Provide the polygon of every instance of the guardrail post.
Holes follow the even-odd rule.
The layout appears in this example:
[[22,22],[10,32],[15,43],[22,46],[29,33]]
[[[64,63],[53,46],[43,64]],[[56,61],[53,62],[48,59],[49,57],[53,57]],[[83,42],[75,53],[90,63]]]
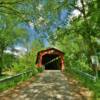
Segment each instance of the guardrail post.
[[96,79],[98,79],[98,71],[97,66],[95,72],[96,70],[95,74],[96,72]]

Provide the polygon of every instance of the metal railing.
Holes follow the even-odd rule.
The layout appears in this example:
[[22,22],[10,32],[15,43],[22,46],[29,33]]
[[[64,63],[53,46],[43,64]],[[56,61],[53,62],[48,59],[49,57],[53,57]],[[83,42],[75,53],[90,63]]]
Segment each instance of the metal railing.
[[86,76],[86,78],[90,78],[89,79],[94,81],[95,83],[97,79],[97,77],[95,76],[90,74],[83,71],[79,70],[75,68],[72,68],[70,69],[77,73],[81,74],[82,76]]
[[16,78],[21,77],[26,74],[31,73],[32,73],[33,70],[28,70],[28,71],[21,73],[11,76],[1,79],[0,78],[0,83],[1,83],[12,80]]

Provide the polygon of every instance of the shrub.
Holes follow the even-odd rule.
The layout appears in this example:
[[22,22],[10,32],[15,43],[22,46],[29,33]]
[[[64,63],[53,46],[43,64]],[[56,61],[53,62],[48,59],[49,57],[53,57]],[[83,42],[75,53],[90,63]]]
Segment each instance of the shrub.
[[43,67],[39,67],[38,69],[37,67],[38,72],[40,72],[40,73],[44,71],[44,68]]

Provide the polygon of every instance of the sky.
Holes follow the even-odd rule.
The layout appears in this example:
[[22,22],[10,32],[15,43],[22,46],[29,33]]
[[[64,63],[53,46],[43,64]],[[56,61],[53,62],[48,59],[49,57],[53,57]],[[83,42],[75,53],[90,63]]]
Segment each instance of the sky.
[[[58,13],[58,19],[53,22],[50,27],[50,31],[53,33],[57,28],[58,27],[64,27],[62,28],[66,27],[66,26],[68,23],[69,18],[71,18],[75,16],[79,16],[80,12],[77,10],[73,10],[73,11],[70,17],[68,17],[68,11],[66,9],[62,9],[60,13],[59,15]],[[34,40],[39,38],[40,36],[41,38],[41,34],[46,34],[44,35],[47,37],[43,38],[43,40],[42,40],[46,48],[47,47],[49,46],[49,42],[47,40],[48,38],[47,31],[40,31],[42,30],[38,31],[36,30],[34,26],[34,23],[30,21],[28,24],[28,25],[23,24],[21,25],[27,29],[29,33],[29,36],[30,46],[33,40],[34,42]],[[39,4],[37,7],[37,8],[40,12],[42,8],[43,10],[43,5]],[[80,2],[80,0],[78,0],[77,5],[81,7]],[[39,20],[37,21],[40,21],[45,20],[40,16]],[[19,42],[17,46],[17,47],[20,46],[18,47],[22,46]]]
[[[53,33],[57,28],[59,25],[59,27],[63,27],[66,25],[63,23],[67,23],[67,19],[68,21],[67,16],[67,11],[66,10],[62,10],[60,14],[59,16],[58,14],[59,18],[55,21],[54,21],[50,27],[50,29]],[[35,31],[34,24],[30,22],[29,25],[31,27],[28,27],[29,32],[29,36],[31,41],[37,38],[39,38],[39,37],[42,33],[46,35],[46,39],[45,37],[43,41],[45,45],[46,46],[50,45],[49,44],[47,40],[48,37],[47,32],[48,31],[41,32],[43,31],[39,32],[41,33],[39,34]]]
[[[68,11],[66,9],[62,9],[60,13],[59,15],[58,13],[58,19],[54,21],[50,27],[50,31],[51,29],[53,33],[57,28],[58,27],[64,27],[62,28],[66,27],[66,23],[67,24],[69,19],[68,15]],[[39,38],[40,34],[41,34],[43,33],[41,31],[39,35],[38,33],[37,33],[34,27],[34,23],[30,22],[29,23],[29,27],[28,28],[29,32],[29,36],[30,40],[31,41],[37,38]],[[75,17],[79,16],[80,12],[77,10],[73,10],[72,15],[71,14],[70,19],[71,17]],[[47,42],[48,35],[46,39],[45,37],[43,41],[46,47],[47,46],[49,45],[48,40]],[[43,9],[43,5],[39,4],[37,7],[37,8],[40,12],[41,9]],[[81,7],[80,0],[78,0],[77,5]],[[45,20],[40,16],[39,20],[42,21],[40,20]],[[44,31],[45,35],[47,35],[46,31]]]

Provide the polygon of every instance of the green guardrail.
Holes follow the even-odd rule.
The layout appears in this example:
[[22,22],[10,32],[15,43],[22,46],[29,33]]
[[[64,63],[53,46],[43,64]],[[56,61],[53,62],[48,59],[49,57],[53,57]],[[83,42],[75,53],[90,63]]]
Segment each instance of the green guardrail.
[[1,79],[0,78],[0,83],[3,82],[14,79],[18,77],[23,76],[25,74],[31,73],[32,71],[33,70],[28,70],[28,71],[21,73],[11,76]]
[[85,76],[90,79],[94,81],[95,83],[97,79],[97,77],[90,74],[82,71],[75,68],[71,68],[71,70],[75,71],[77,73],[82,74],[80,75]]
[[21,73],[11,76],[10,76],[6,78],[1,79],[0,82],[0,91],[6,90],[7,89],[11,87],[13,87],[22,82],[28,79],[34,75],[33,70],[28,70],[28,71]]
[[2,92],[2,91],[7,89],[11,87],[13,87],[22,82],[30,78],[35,75],[37,74],[35,73],[34,73],[33,69],[28,69],[27,71],[20,73],[19,73],[15,75],[11,76],[1,79],[0,80],[0,92]]

